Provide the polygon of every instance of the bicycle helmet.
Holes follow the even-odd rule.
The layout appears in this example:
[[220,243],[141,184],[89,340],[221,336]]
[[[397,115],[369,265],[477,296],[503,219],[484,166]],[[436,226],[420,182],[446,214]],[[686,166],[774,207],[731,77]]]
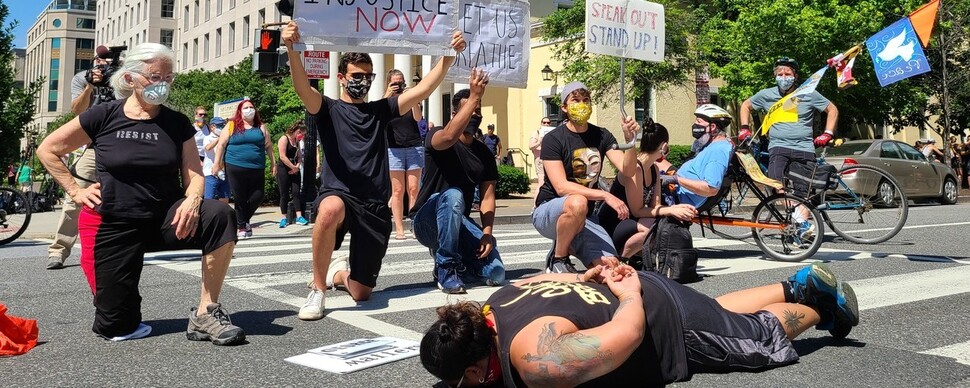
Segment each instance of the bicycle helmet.
[[706,121],[715,123],[719,129],[723,130],[729,126],[732,120],[732,117],[729,112],[719,106],[712,104],[703,104],[695,110],[694,115],[703,119]]
[[775,67],[780,66],[785,66],[790,68],[797,74],[799,71],[799,65],[797,61],[791,58],[787,57],[781,57],[775,61]]

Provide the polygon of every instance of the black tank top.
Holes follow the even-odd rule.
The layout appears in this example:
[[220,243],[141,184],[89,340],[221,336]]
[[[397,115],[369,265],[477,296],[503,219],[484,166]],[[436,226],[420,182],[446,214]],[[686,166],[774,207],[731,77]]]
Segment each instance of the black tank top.
[[[650,166],[651,178],[650,183],[647,183],[644,167],[638,159],[637,163],[641,172],[643,185],[642,190],[642,201],[645,207],[649,207],[653,197],[654,185],[658,178],[658,169],[655,164]],[[613,208],[605,204],[600,205],[597,215],[599,219],[599,224],[611,235],[613,234],[620,221],[616,212]],[[616,178],[613,182],[610,188],[610,193],[622,201],[628,204],[632,202],[627,200],[625,188],[620,182],[620,178]]]
[[[296,165],[298,152],[298,147],[291,144],[288,138],[286,144],[285,152],[285,157],[289,160],[291,164]],[[287,167],[282,162],[282,158],[284,155],[280,155],[278,161],[278,165],[280,166]]]
[[[504,385],[508,387],[525,387],[524,382],[511,364],[510,352],[512,340],[524,327],[543,316],[557,316],[569,320],[581,330],[599,326],[610,321],[619,303],[607,286],[588,282],[580,283],[564,283],[553,281],[538,281],[504,287],[493,294],[485,303],[491,306],[497,330]],[[686,379],[688,375],[681,309],[672,296],[665,279],[654,273],[641,272],[640,277],[647,322],[647,331],[641,344],[625,362],[610,373],[578,386],[597,387],[655,386]]]

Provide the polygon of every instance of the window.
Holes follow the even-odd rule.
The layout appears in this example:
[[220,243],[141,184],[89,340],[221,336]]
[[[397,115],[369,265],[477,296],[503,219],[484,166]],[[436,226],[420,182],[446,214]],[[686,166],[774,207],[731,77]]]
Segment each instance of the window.
[[197,65],[198,63],[198,38],[197,38],[193,40],[193,66]]
[[220,57],[222,53],[222,49],[221,45],[222,39],[222,29],[220,28],[216,30],[215,41],[215,57]]
[[926,157],[921,153],[911,146],[911,145],[903,143],[898,143],[899,148],[908,160],[919,161],[926,161]]
[[205,34],[204,36],[203,47],[203,62],[208,61],[209,57],[209,44],[210,40],[209,38],[209,34]]
[[229,22],[228,31],[228,52],[233,52],[235,49],[235,23],[234,22],[230,23]]
[[[58,108],[59,70],[59,59],[51,59],[50,62],[49,85],[48,106],[48,112],[56,112]],[[54,41],[57,41],[57,48],[59,48],[59,44],[60,38],[52,38],[52,48],[54,48]]]
[[135,38],[135,40],[134,42],[136,45],[141,43],[141,36],[140,34],[136,34],[134,38]]
[[94,39],[89,39],[79,38],[75,40],[76,44],[76,49],[94,49]]
[[123,20],[122,28],[125,29],[130,29],[131,25],[129,17],[127,10],[123,15],[122,22]]
[[174,30],[162,29],[160,32],[160,43],[170,48],[173,48],[174,34]]
[[183,31],[187,31],[189,28],[189,23],[190,17],[189,6],[185,6],[184,10],[183,25]]
[[556,122],[560,121],[560,117],[561,111],[559,105],[555,101],[555,97],[549,96],[551,97],[544,97],[544,112],[543,117],[551,117],[552,121]]
[[174,18],[175,0],[161,0],[161,18]]
[[205,0],[205,21],[209,21],[210,19],[211,0]]
[[[651,109],[651,93],[652,87],[648,87],[645,94],[639,99],[636,99],[634,103],[635,113],[635,120],[638,122],[642,122],[648,117],[653,117],[653,113]],[[557,106],[557,112],[561,111]]]
[[891,142],[885,142],[881,144],[880,157],[882,158],[903,159],[897,146]]
[[194,4],[194,26],[198,27],[199,23],[200,5],[200,0],[196,0]]
[[235,8],[236,4],[236,0],[229,0],[229,8],[230,10]]
[[78,18],[76,21],[76,26],[77,28],[86,29],[95,29],[95,19],[82,18]]
[[265,9],[262,9],[258,11],[258,21],[257,26],[261,26],[266,23],[265,14]]
[[250,17],[246,15],[243,19],[243,26],[242,30],[243,36],[242,41],[243,47],[249,47],[250,39]]
[[51,41],[51,49],[58,49],[60,48],[61,38],[52,38]]
[[60,19],[55,19],[52,21],[52,25],[56,28],[59,28],[61,25],[62,24]]
[[220,15],[222,14],[222,10],[223,0],[216,0],[216,15]]
[[182,49],[182,70],[186,69],[188,65],[188,53],[189,49],[188,47],[188,43],[184,43]]
[[74,74],[91,69],[93,66],[93,61],[90,59],[76,59],[74,66]]
[[143,18],[137,18],[141,15],[142,15],[142,6],[141,2],[138,2],[136,10],[137,10],[136,14],[135,12],[136,18],[139,22],[143,20]]

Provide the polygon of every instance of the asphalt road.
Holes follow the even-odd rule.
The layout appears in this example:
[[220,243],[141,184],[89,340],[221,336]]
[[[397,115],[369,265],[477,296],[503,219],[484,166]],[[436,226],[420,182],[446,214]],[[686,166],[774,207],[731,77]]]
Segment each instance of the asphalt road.
[[[240,244],[221,299],[232,314],[233,322],[246,330],[249,343],[234,347],[218,347],[208,343],[185,340],[188,310],[198,302],[200,270],[197,255],[185,251],[149,255],[141,280],[144,321],[155,329],[149,338],[112,344],[90,333],[93,312],[89,293],[74,254],[65,270],[46,271],[46,242],[22,241],[0,248],[0,303],[7,304],[10,314],[39,320],[41,344],[26,355],[0,359],[0,386],[261,386],[388,387],[428,387],[437,381],[421,368],[417,357],[344,375],[334,374],[284,362],[286,358],[323,345],[382,334],[417,340],[433,319],[433,307],[461,298],[440,293],[430,281],[431,257],[415,240],[392,241],[373,300],[357,305],[341,292],[328,292],[328,317],[314,323],[297,320],[296,311],[303,302],[310,273],[308,236],[252,239]],[[877,386],[881,387],[942,386],[970,386],[970,275],[968,234],[970,205],[912,207],[906,229],[889,242],[876,246],[845,244],[830,236],[814,260],[828,261],[842,279],[854,283],[863,317],[847,342],[834,342],[827,333],[811,330],[794,342],[802,360],[794,365],[761,372],[699,375],[677,387],[762,386]],[[732,290],[776,282],[788,276],[800,265],[763,260],[756,246],[727,240],[699,239],[702,272],[713,276],[691,286],[712,297]],[[501,225],[495,231],[512,279],[540,271],[549,241],[539,236],[530,225]],[[483,300],[494,290],[476,286],[465,298]]]

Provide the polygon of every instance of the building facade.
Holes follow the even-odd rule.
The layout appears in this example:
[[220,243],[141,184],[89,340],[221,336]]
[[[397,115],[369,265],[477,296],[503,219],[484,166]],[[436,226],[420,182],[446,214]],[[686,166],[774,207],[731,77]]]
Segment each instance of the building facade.
[[100,0],[97,9],[97,44],[108,46],[126,46],[131,47],[143,42],[150,42],[161,43],[175,49],[176,26],[177,22],[175,10],[177,0]]
[[47,124],[62,114],[70,111],[71,96],[70,83],[75,73],[92,68],[95,45],[95,34],[97,0],[53,0],[37,18],[28,31],[26,51],[24,61],[23,79],[29,81],[45,78],[37,101],[35,118],[27,130],[34,133],[45,133]]

